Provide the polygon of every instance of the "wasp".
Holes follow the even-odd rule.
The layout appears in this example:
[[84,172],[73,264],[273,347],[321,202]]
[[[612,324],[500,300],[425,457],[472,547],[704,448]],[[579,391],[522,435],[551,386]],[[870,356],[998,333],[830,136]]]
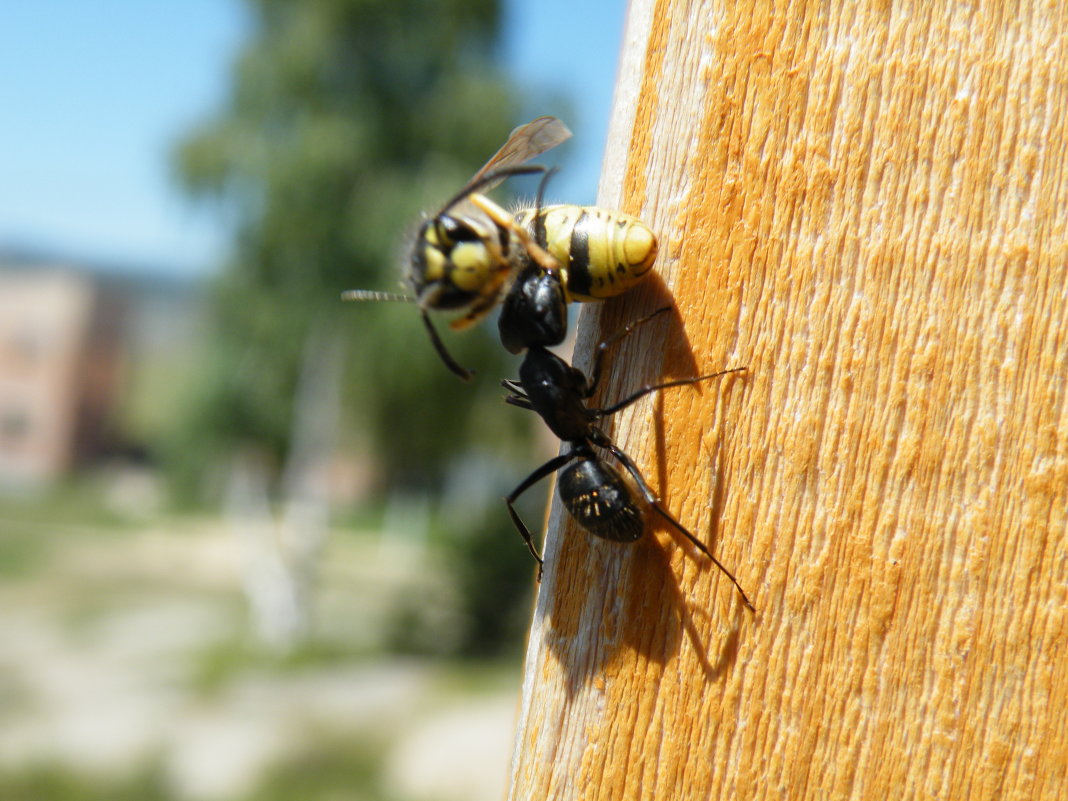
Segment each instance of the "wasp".
[[[607,349],[670,308],[663,307],[631,324],[611,338],[599,343],[589,377],[542,346],[530,347],[520,366],[519,381],[507,380],[501,383],[509,392],[507,403],[538,413],[556,436],[571,448],[545,463],[520,483],[505,499],[511,519],[539,566],[539,577],[543,561],[534,544],[532,534],[513,507],[518,498],[537,482],[561,469],[557,487],[565,508],[586,531],[599,538],[632,543],[643,535],[647,509],[662,519],[690,541],[719,568],[734,585],[748,609],[755,610],[736,578],[684,525],[665,509],[631,458],[595,424],[654,391],[696,383],[747,369],[734,368],[707,375],[645,386],[620,401],[604,408],[591,408],[586,403],[597,389]],[[595,448],[605,449],[626,472],[626,477],[612,464],[599,456]]]
[[[498,324],[502,345],[515,354],[529,347],[560,344],[566,336],[568,303],[606,299],[628,290],[650,270],[657,255],[657,239],[648,226],[634,216],[593,207],[570,205],[542,205],[543,190],[552,171],[526,162],[570,139],[571,133],[559,119],[545,115],[515,129],[505,143],[456,195],[420,225],[409,260],[407,281],[411,296],[352,289],[341,296],[347,300],[405,300],[417,302],[432,344],[447,368],[467,380],[472,374],[452,358],[431,321],[429,311],[462,311],[449,327],[460,331],[483,319],[497,304],[503,304]],[[535,206],[509,213],[485,194],[508,177],[543,173]]]

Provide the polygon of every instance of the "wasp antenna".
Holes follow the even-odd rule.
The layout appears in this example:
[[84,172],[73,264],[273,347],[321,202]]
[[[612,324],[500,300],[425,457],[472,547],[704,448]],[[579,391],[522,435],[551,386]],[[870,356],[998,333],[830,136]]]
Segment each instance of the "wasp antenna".
[[440,211],[434,217],[435,222],[448,213],[452,208],[472,195],[479,192],[487,192],[502,181],[512,176],[538,174],[546,172],[549,168],[539,165],[518,165],[503,167],[478,175],[458,193],[446,203]]
[[416,298],[413,296],[397,293],[369,290],[348,290],[341,293],[341,301],[374,301],[407,302],[411,303],[416,302]]

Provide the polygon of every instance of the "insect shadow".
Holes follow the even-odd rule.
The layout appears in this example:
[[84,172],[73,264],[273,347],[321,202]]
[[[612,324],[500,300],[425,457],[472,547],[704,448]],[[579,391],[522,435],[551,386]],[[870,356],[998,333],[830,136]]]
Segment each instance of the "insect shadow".
[[[662,532],[672,536],[669,524],[651,525],[645,536],[633,543],[621,544],[588,536],[557,504],[549,528],[560,532],[548,553],[539,602],[543,641],[565,673],[566,689],[571,697],[607,671],[624,650],[634,651],[651,663],[664,666],[679,652],[684,637],[689,640],[705,682],[714,681],[736,660],[743,609],[736,605],[735,621],[720,640],[708,641],[710,610],[694,604],[682,590],[678,565],[672,566],[672,548],[659,537]],[[711,529],[719,510],[714,507]],[[680,537],[680,547],[689,547]]]
[[[543,348],[532,348],[520,369],[520,380],[503,382],[510,392],[508,403],[537,412],[568,448],[527,477],[506,500],[514,522],[536,559],[540,559],[529,531],[512,508],[515,500],[535,483],[560,470],[558,494],[574,521],[586,532],[604,540],[629,544],[625,558],[620,554],[585,577],[568,580],[568,585],[583,587],[583,593],[557,593],[550,591],[558,575],[554,571],[545,587],[556,607],[548,612],[553,623],[549,641],[566,642],[569,650],[582,641],[590,645],[623,639],[659,661],[677,650],[681,631],[688,631],[697,646],[707,676],[715,671],[707,659],[663,547],[652,537],[642,537],[651,527],[668,531],[696,558],[705,557],[732,582],[746,607],[753,608],[737,580],[703,543],[678,521],[661,503],[629,456],[596,424],[640,398],[658,390],[693,384],[745,369],[735,368],[709,375],[648,384],[615,403],[597,407],[586,403],[596,392],[606,352],[648,322],[672,310],[664,306],[627,326],[598,345],[589,377]],[[588,565],[590,554],[576,558],[567,555],[574,542],[591,546],[589,537],[571,537],[569,529],[552,561],[553,566]],[[607,651],[590,651],[573,662],[578,666],[599,664]],[[555,635],[570,623],[579,626],[559,641]],[[622,472],[597,453],[605,450],[626,472]],[[642,621],[639,629],[629,629],[630,621]],[[656,618],[650,626],[650,608],[656,611]]]

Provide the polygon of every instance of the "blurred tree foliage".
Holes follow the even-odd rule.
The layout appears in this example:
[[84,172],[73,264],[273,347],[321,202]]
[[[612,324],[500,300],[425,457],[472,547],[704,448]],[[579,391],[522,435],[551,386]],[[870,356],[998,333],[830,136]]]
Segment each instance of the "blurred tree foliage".
[[207,346],[178,398],[165,450],[174,473],[192,486],[237,448],[252,447],[279,466],[290,448],[294,395],[305,349],[314,332],[340,334],[345,344],[344,430],[353,441],[340,443],[373,456],[381,481],[436,488],[452,456],[475,441],[503,449],[521,439],[529,420],[500,404],[497,380],[516,371],[489,329],[455,336],[440,322],[449,346],[461,363],[478,368],[477,388],[452,378],[437,359],[413,308],[405,304],[341,304],[338,294],[346,288],[396,289],[407,255],[397,250],[404,233],[417,223],[420,211],[444,201],[496,150],[515,123],[516,103],[492,62],[499,14],[496,0],[248,0],[254,34],[234,66],[230,96],[223,110],[180,144],[176,159],[179,178],[192,195],[218,201],[236,229],[232,256],[215,285],[204,333]]

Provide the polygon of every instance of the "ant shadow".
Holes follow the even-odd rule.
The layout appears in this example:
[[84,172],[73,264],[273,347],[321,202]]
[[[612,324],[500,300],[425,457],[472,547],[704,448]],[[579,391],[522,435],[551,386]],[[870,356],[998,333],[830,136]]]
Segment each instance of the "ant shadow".
[[[643,375],[639,377],[643,383],[697,376],[700,370],[672,293],[658,273],[652,272],[643,279],[640,293],[633,291],[609,303],[591,304],[583,314],[597,313],[598,342],[622,330],[628,325],[653,310],[667,307],[669,311],[653,324],[642,327],[642,336],[644,340],[643,350],[647,353],[657,352],[662,354],[661,366],[656,375]],[[612,360],[630,365],[636,362],[631,357],[631,343],[622,342]],[[645,359],[641,364],[647,364],[649,360]]]
[[[547,565],[543,591],[549,593],[544,641],[565,674],[567,694],[572,697],[606,671],[624,649],[639,653],[645,661],[664,666],[681,651],[683,637],[688,639],[706,684],[718,680],[737,658],[744,607],[735,604],[735,620],[712,654],[708,640],[710,613],[707,609],[695,606],[684,596],[667,550],[653,532],[664,527],[651,527],[643,538],[632,544],[597,541],[569,520],[555,559]],[[553,592],[552,585],[558,582],[567,589]],[[722,583],[716,587],[717,594],[724,591]]]
[[[646,534],[633,544],[603,541],[587,533],[559,508],[553,513],[560,539],[553,559],[547,563],[543,591],[547,593],[545,643],[567,676],[567,692],[572,696],[604,672],[625,648],[636,652],[649,662],[664,665],[680,652],[684,636],[689,640],[706,682],[716,681],[737,657],[744,606],[738,601],[734,607],[735,621],[710,655],[708,610],[694,605],[686,598],[670,560],[671,549],[662,544],[659,534],[666,534],[704,571],[717,569],[678,532],[654,514],[646,514]],[[701,372],[669,289],[655,272],[642,286],[639,312],[630,297],[597,310],[601,342],[654,308],[670,307],[660,321],[642,328],[643,352],[663,354],[657,374],[633,374],[634,369],[612,371],[624,375],[625,388],[609,387],[593,405],[607,405],[646,384],[697,376]],[[716,478],[709,497],[710,524],[701,539],[713,550],[718,536],[728,482],[723,480],[720,448],[711,467]],[[654,490],[662,496],[668,488],[663,396],[656,397],[653,434],[657,480]],[[658,363],[650,359],[634,360],[628,352],[630,343],[620,342],[609,357],[613,364]],[[731,584],[717,583],[715,597],[726,591],[735,592]]]

